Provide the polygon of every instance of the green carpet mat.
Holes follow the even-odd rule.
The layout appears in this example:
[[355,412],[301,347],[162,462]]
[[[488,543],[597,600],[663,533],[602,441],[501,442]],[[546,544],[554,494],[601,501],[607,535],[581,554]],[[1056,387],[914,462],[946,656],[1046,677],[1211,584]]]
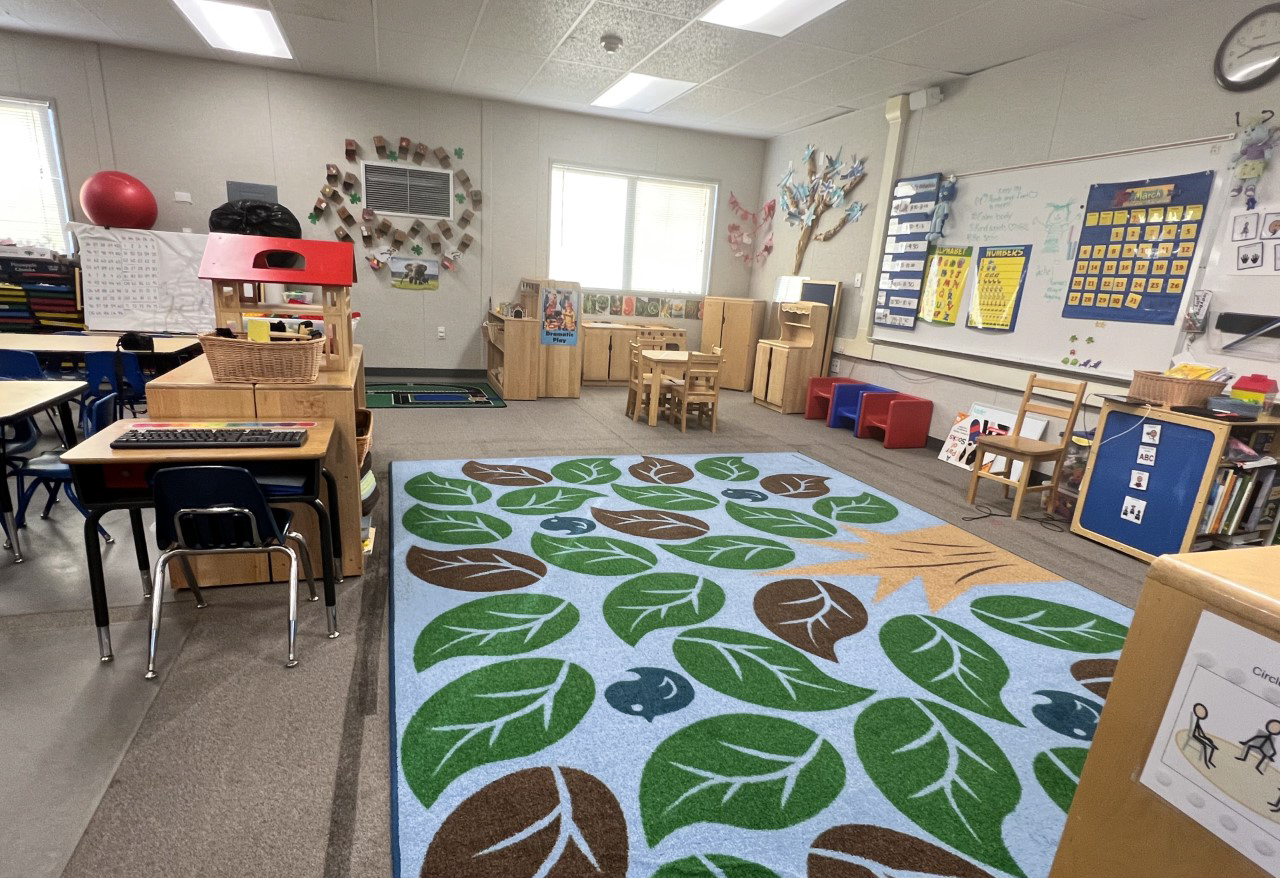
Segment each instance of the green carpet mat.
[[501,408],[507,405],[487,382],[371,384],[366,386],[366,408],[409,408],[426,407]]
[[1131,614],[1123,607],[798,453],[399,462],[393,463],[391,675],[393,845],[396,875],[447,878],[610,876],[637,878],[828,878],[1047,876]]

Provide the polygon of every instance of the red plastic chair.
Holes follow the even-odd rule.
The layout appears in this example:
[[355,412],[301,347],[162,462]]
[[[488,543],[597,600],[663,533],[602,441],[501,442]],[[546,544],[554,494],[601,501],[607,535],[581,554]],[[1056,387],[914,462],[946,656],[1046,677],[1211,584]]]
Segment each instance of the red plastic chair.
[[883,434],[883,444],[885,448],[919,448],[926,447],[933,403],[929,400],[895,392],[882,393],[865,393],[862,398],[856,433],[859,438],[875,438],[877,434]]
[[861,384],[865,383],[850,378],[836,377],[811,377],[808,384],[806,406],[804,415],[805,419],[828,419],[833,387],[839,384]]

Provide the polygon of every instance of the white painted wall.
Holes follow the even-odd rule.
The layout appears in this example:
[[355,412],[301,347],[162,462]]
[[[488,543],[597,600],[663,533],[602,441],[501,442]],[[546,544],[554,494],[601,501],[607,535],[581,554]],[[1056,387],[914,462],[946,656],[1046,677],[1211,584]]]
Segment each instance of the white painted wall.
[[[1221,89],[1213,82],[1212,60],[1221,39],[1234,23],[1261,4],[1253,0],[1217,0],[1186,5],[1166,18],[1139,23],[988,70],[944,89],[946,101],[910,117],[900,176],[938,171],[961,173],[1198,138],[1233,131],[1237,110],[1244,117],[1265,108],[1280,112],[1280,82],[1239,96]],[[843,358],[837,366],[843,373],[927,396],[935,402],[931,436],[945,437],[954,415],[975,401],[1015,408],[1020,394],[1008,388],[1025,383],[1025,373],[1010,372],[1003,386],[958,380],[947,374],[962,358],[934,358],[925,369]],[[789,161],[798,162],[806,142],[825,150],[867,153],[869,175],[858,194],[870,198],[883,163],[886,123],[879,108],[854,113],[769,140],[760,189],[768,198]],[[802,274],[843,280],[848,291],[856,272],[865,272],[873,246],[869,215],[828,244],[812,244]],[[752,295],[768,298],[777,275],[790,273],[795,234],[782,223],[777,228],[777,253],[752,277]],[[856,333],[860,296],[846,295],[837,335],[851,339]]]
[[[374,134],[465,149],[464,159],[455,162],[484,193],[484,203],[469,231],[477,238],[455,273],[444,275],[439,292],[398,291],[359,258],[354,303],[363,316],[356,338],[365,344],[368,366],[474,370],[484,367],[479,328],[487,303],[513,299],[518,277],[545,275],[548,249],[549,171],[551,160],[718,182],[724,211],[731,189],[747,202],[758,200],[765,141],[599,118],[372,83],[306,75],[108,46],[0,32],[0,93],[52,98],[56,103],[73,203],[84,178],[101,169],[114,168],[139,176],[156,194],[160,207],[157,230],[206,229],[209,210],[224,202],[226,179],[277,184],[281,201],[302,220],[305,235],[330,239],[335,219],[311,227],[305,219],[324,182],[324,164],[334,161],[346,170],[343,141],[354,137],[370,155]],[[733,258],[723,240],[724,217],[717,220],[709,290],[716,294],[745,294],[751,273]],[[175,190],[193,194],[191,205],[173,203]],[[698,321],[679,321],[697,343]],[[436,326],[446,327],[446,339],[436,339]]]

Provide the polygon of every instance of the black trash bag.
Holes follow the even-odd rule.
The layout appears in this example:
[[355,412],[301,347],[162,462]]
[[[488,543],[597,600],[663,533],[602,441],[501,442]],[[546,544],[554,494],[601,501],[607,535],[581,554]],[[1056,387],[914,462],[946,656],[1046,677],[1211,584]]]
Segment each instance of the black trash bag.
[[[211,212],[209,219],[209,231],[214,232],[298,239],[302,237],[300,223],[293,213],[280,204],[247,199],[225,203]],[[288,268],[294,265],[296,258],[293,254],[273,254],[267,257],[268,266],[279,268]]]

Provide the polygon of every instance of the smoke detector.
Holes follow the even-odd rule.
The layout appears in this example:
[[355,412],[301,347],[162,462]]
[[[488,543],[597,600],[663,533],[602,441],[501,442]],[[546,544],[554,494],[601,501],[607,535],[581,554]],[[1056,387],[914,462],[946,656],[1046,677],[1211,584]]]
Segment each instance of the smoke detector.
[[620,50],[623,44],[622,38],[616,34],[612,33],[605,33],[600,38],[600,44],[603,50],[608,54],[615,54]]

